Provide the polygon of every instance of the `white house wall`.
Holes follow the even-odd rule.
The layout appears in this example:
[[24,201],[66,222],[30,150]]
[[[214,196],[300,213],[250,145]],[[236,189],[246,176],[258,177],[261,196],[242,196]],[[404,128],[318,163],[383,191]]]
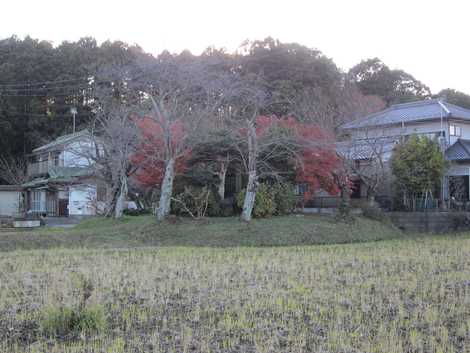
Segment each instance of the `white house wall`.
[[77,185],[75,186],[70,186],[69,189],[69,206],[68,204],[69,215],[85,216],[89,216],[96,215],[96,186],[90,185]]
[[21,199],[22,197],[20,191],[0,191],[0,216],[13,216],[18,214],[20,210]]

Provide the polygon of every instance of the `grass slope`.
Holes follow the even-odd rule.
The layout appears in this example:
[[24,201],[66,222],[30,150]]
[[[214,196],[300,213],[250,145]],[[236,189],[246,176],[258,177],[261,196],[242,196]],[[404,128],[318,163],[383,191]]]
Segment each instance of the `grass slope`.
[[120,221],[98,218],[83,222],[73,229],[47,229],[35,231],[0,233],[0,250],[7,251],[25,249],[43,249],[56,247],[67,248],[85,247],[90,248],[127,248],[143,246],[196,246],[219,247],[246,246],[287,246],[363,242],[399,238],[404,236],[399,230],[375,221],[359,218],[352,224],[337,222],[330,216],[293,216],[289,216],[255,220],[248,224],[242,223],[236,218],[215,218],[202,221],[194,221],[190,219],[175,219],[171,222],[159,224],[150,216],[126,217]]

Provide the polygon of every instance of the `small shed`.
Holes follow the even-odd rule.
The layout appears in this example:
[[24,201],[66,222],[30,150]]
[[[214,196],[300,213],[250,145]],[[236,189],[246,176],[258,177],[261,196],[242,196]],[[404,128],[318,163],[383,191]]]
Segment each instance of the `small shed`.
[[23,190],[21,186],[17,185],[0,185],[0,217],[9,217],[18,215],[22,211],[23,197]]

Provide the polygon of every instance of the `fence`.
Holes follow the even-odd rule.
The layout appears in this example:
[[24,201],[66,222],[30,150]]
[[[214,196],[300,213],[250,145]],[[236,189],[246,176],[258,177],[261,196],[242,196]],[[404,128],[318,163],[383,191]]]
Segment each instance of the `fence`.
[[27,173],[30,177],[42,175],[47,174],[49,171],[49,162],[47,161],[43,161],[39,162],[29,163],[27,166]]
[[466,231],[470,229],[470,212],[389,212],[388,215],[393,223],[399,228],[408,232],[433,233],[448,233],[462,231]]
[[[337,196],[325,196],[321,197],[315,197],[310,200],[306,202],[304,207],[309,208],[338,208],[341,202],[341,198]],[[375,196],[375,202],[383,209],[389,211],[393,209],[393,201],[391,197],[387,196]],[[359,207],[367,202],[367,199],[363,198],[350,198],[350,206],[355,208]]]

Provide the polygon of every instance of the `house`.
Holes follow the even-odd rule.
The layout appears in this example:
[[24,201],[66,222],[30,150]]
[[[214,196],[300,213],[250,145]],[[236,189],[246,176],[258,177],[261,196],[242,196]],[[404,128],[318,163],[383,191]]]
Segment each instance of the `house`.
[[[389,161],[395,145],[400,141],[412,135],[426,136],[430,138],[437,138],[441,145],[445,158],[450,162],[443,183],[441,198],[447,200],[453,197],[463,200],[470,200],[469,186],[470,180],[470,110],[449,103],[439,99],[433,99],[394,105],[382,111],[345,124],[341,127],[341,131],[347,138],[338,144],[339,153],[354,160],[358,164],[366,164],[372,154],[379,154],[385,163]],[[357,183],[353,196],[358,197],[366,197],[366,192],[361,189],[361,184]],[[384,184],[381,191],[384,195],[390,195],[390,185]],[[462,187],[457,195],[454,187],[458,182]]]
[[27,168],[28,181],[22,185],[25,192],[25,208],[27,213],[48,216],[93,216],[103,209],[106,195],[106,190],[97,180],[94,176],[90,155],[93,151],[94,145],[88,131],[84,130],[79,132],[63,136],[47,144],[34,149],[29,157]]

